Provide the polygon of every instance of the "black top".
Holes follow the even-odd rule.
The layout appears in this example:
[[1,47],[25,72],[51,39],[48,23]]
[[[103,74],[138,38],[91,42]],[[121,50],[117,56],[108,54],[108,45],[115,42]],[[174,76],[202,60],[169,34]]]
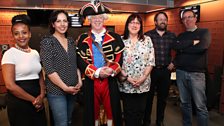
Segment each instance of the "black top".
[[77,73],[77,67],[76,52],[76,48],[74,42],[75,41],[71,38],[68,38],[68,49],[66,53],[66,51],[62,46],[58,40],[53,36],[51,36],[42,40],[40,44],[40,55],[46,75],[46,80],[45,80],[47,88],[47,93],[58,95],[64,94],[63,90],[61,89],[51,82],[47,75],[48,75],[54,72],[57,72],[62,81],[69,86],[73,86],[77,84],[78,80]]
[[153,30],[147,32],[144,34],[150,36],[150,37],[152,40],[155,53],[155,60],[156,66],[166,66],[170,64],[172,59],[171,54],[172,45],[176,39],[176,38],[175,34],[169,31],[166,31],[161,37],[156,30],[157,29],[153,29]]
[[[184,70],[190,72],[205,72],[207,68],[207,53],[210,43],[210,34],[208,30],[209,29],[203,29],[197,28],[196,30],[192,32],[190,31],[186,31],[180,34],[177,39],[178,40],[175,44],[175,48],[177,52],[175,60],[175,65],[177,69]],[[199,44],[193,45],[194,40],[198,40],[201,42],[197,43]]]

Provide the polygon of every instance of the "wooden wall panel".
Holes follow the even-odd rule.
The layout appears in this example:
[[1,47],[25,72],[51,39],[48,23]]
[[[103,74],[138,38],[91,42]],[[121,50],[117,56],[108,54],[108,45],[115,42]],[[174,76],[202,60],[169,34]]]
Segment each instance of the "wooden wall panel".
[[[223,66],[224,58],[224,39],[223,35],[224,31],[224,14],[223,16],[224,1],[216,1],[207,3],[199,5],[201,6],[200,21],[197,25],[198,27],[203,28],[208,28],[211,34],[211,44],[209,50],[208,58],[209,70],[210,73],[214,73],[214,67],[219,66]],[[177,8],[173,9],[164,11],[167,13],[169,19],[168,24],[168,30],[172,31],[173,32],[177,35],[185,30],[184,26],[180,21],[179,12],[180,8]],[[145,25],[147,30],[155,28],[154,27],[154,21],[153,21],[155,13],[149,13],[151,14],[146,14],[145,19]]]
[[5,93],[6,93],[6,90],[4,82],[2,75],[2,71],[0,69],[0,94]]

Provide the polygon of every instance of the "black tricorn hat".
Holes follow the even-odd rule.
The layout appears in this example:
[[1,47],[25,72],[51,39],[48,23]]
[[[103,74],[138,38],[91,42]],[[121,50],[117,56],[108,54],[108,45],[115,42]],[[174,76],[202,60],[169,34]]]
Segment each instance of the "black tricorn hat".
[[100,2],[98,4],[97,2],[95,6],[93,3],[89,3],[85,5],[80,9],[79,14],[79,15],[84,17],[92,15],[97,15],[106,13],[110,13],[111,11],[111,9]]

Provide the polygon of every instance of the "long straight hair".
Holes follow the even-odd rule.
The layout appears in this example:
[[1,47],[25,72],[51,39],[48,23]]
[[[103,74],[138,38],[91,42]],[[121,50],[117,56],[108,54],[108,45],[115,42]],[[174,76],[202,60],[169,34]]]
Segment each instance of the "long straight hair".
[[128,26],[131,21],[135,20],[136,17],[137,19],[140,23],[140,29],[138,33],[138,40],[144,40],[145,38],[144,39],[143,28],[143,23],[141,17],[137,14],[134,13],[130,15],[127,20],[125,25],[125,29],[123,35],[123,39],[128,39],[129,37],[129,33]]

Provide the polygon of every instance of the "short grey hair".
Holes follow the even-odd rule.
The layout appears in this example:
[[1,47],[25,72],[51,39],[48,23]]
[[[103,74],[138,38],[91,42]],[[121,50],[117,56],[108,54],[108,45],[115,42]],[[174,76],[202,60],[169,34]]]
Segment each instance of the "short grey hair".
[[[99,15],[103,15],[105,21],[106,20],[108,19],[108,15],[105,13]],[[90,20],[92,16],[95,16],[93,15],[89,15],[88,17],[87,15],[88,20]]]

